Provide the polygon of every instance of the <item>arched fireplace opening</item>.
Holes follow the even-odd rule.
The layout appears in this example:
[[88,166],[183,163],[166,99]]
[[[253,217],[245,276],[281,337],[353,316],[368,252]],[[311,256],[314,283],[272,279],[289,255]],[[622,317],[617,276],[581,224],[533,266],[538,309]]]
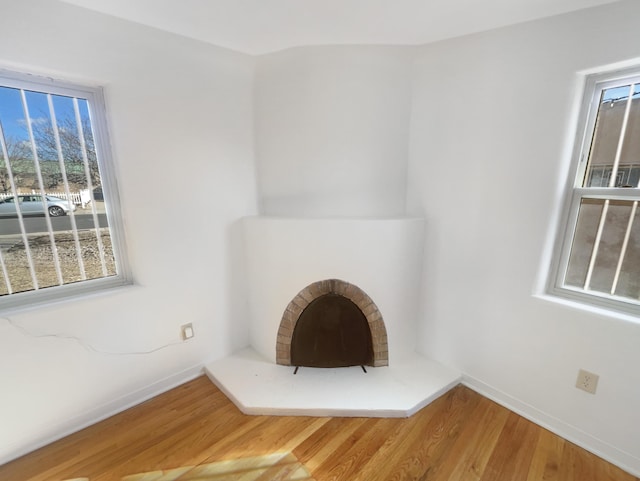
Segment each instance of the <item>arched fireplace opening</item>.
[[329,279],[316,282],[308,286],[297,294],[284,311],[278,332],[276,348],[276,363],[283,365],[321,367],[337,367],[357,365],[382,366],[388,365],[387,333],[381,313],[371,298],[357,286],[338,279]]
[[304,310],[299,317],[292,336],[291,345],[291,364],[295,366],[320,367],[342,367],[358,365],[371,365],[373,361],[373,353],[371,333],[365,316],[359,308],[350,300],[340,295],[331,293],[319,297],[311,302]]

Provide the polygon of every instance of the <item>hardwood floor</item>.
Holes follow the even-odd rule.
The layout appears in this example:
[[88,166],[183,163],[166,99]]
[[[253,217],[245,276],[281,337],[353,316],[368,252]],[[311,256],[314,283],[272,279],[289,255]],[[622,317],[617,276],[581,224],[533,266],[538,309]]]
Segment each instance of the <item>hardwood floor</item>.
[[395,480],[452,481],[462,480],[487,481],[640,481],[627,473],[462,386],[457,387],[409,419],[244,416],[207,378],[201,377],[131,409],[0,467],[0,479],[4,481],[57,481],[85,477],[92,481],[117,480],[136,481],[201,480],[241,480],[391,481]]

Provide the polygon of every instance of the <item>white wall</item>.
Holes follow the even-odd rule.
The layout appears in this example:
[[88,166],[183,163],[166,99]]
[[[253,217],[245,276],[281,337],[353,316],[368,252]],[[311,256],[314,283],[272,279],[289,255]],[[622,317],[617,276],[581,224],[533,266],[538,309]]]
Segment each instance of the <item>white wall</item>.
[[303,47],[259,57],[257,63],[255,97],[255,130],[259,196],[262,214],[270,215],[309,216],[363,216],[370,217],[403,215],[405,207],[406,175],[411,85],[412,49],[389,47],[344,47]]
[[[279,215],[384,217],[408,214],[427,218],[420,351],[467,374],[470,384],[621,464],[640,472],[639,391],[640,325],[551,303],[533,297],[559,198],[559,178],[565,173],[578,71],[640,56],[638,42],[640,7],[635,0],[418,48],[332,47],[295,49],[254,59],[47,0],[1,0],[0,62],[2,66],[105,85],[115,156],[118,162],[127,238],[137,286],[105,295],[0,319],[0,462],[83,423],[194,374],[207,357],[219,357],[248,343],[241,262],[239,217],[256,213],[256,184],[263,214]],[[572,387],[579,367],[601,374],[597,396],[591,396]],[[192,192],[188,209],[179,198],[158,206],[152,197],[187,184]],[[194,321],[196,339],[180,344],[179,325]],[[104,352],[142,352],[177,343],[149,354],[99,354],[66,335]],[[252,106],[254,111],[258,182],[254,176]],[[186,177],[172,167],[176,162],[194,173]],[[257,62],[255,92],[251,76]]]
[[[222,356],[248,343],[238,262],[242,256],[237,218],[257,212],[252,144],[252,98],[254,62],[253,58],[48,0],[2,0],[0,20],[0,66],[104,86],[114,154],[117,161],[125,229],[136,286],[111,293],[0,318],[0,463],[40,444],[198,373],[204,362]],[[186,344],[180,341],[180,324],[192,321],[197,336]]]
[[[422,352],[467,374],[470,385],[640,474],[640,323],[591,313],[533,297],[559,205],[559,187],[567,174],[576,96],[580,83],[579,71],[640,57],[640,3],[629,1],[426,46],[419,52],[415,74],[408,185],[408,214],[427,217],[423,296],[423,328],[419,343]],[[594,397],[573,387],[579,367],[601,375],[597,393]]]

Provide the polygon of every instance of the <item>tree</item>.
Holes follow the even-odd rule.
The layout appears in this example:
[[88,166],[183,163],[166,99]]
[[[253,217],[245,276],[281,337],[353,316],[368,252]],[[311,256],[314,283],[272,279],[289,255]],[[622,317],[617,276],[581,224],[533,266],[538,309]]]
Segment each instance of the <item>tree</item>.
[[[77,184],[81,187],[88,187],[84,171],[84,158],[79,134],[75,118],[69,115],[63,115],[57,120],[61,151],[63,156],[66,171],[69,182]],[[58,152],[54,130],[50,121],[34,123],[32,127],[39,158],[42,162],[49,161],[58,161]],[[90,176],[93,187],[97,187],[101,184],[93,136],[89,117],[82,117],[81,122]],[[63,181],[60,171],[50,173],[52,183],[56,180]]]
[[[83,143],[81,139],[73,108],[56,114],[57,133],[67,181],[74,188],[87,188],[89,184],[85,170],[85,154],[92,187],[99,187],[101,184],[92,129],[88,115],[83,115],[80,119]],[[40,184],[34,163],[33,145],[30,139],[26,123],[22,118],[13,119],[14,133],[6,137],[8,159],[0,158],[0,189],[8,193],[11,189],[9,170],[5,162],[9,161],[15,184],[17,188],[40,189]],[[65,182],[60,165],[56,135],[47,108],[39,116],[29,119],[31,127],[44,189],[56,188]],[[14,126],[22,124],[22,132]]]
[[9,169],[6,162],[9,161],[15,184],[19,186],[29,162],[32,163],[30,149],[23,141],[14,136],[10,136],[5,139],[5,144],[7,149],[8,159],[4,159],[4,155],[0,157],[0,188],[3,193],[11,192],[11,187]]

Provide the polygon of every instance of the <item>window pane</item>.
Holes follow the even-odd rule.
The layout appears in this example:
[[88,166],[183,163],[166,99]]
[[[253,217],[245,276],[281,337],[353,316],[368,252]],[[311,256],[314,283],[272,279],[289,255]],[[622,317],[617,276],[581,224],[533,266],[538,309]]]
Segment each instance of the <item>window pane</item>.
[[624,241],[633,202],[624,201],[615,201],[611,200],[609,203],[601,238],[598,248],[590,285],[590,289],[605,293],[611,294],[618,263],[622,250],[623,241]]
[[0,123],[3,129],[8,158],[4,159],[4,155],[0,155],[0,192],[5,193],[11,193],[11,187],[9,171],[13,170],[13,179],[17,187],[27,184],[33,177],[34,172],[32,150],[29,143],[25,119],[19,90],[11,88],[0,87]]
[[628,243],[615,294],[621,296],[633,299],[640,299],[640,209],[636,204],[636,210],[630,232]]
[[[599,292],[609,295],[613,294],[637,300],[640,296],[640,277],[637,272],[640,265],[640,211],[637,207],[637,202],[599,199],[583,199],[580,205],[577,227],[570,256],[565,285]],[[600,241],[596,244],[597,232],[604,212],[605,216]],[[590,278],[588,272],[593,257],[593,268]],[[634,220],[630,228],[629,219],[633,212]],[[625,251],[625,238],[627,242]]]
[[[33,261],[39,288],[58,286],[58,281],[53,265],[53,252],[48,235],[29,235],[28,242]],[[3,253],[13,292],[22,292],[32,290],[33,285],[27,260],[25,247],[22,241],[18,240]],[[55,232],[55,242],[65,285],[83,280],[80,270],[72,233],[67,232]],[[84,230],[79,232],[79,237],[86,279],[94,279],[103,277],[95,232]],[[115,265],[110,238],[103,230],[102,239],[105,251],[109,275],[116,275]],[[3,282],[0,286],[0,294],[7,295],[6,286]],[[0,225],[5,221],[0,220]]]
[[[112,247],[111,236],[102,197],[102,183],[98,165],[93,133],[87,100],[14,88],[0,86],[0,122],[4,149],[0,154],[0,231],[2,235],[0,254],[4,268],[0,276],[0,296],[92,279],[118,275]],[[94,198],[93,191],[100,191],[99,200]],[[16,193],[21,201],[16,205]]]
[[640,187],[640,90],[640,84],[635,84],[634,89],[631,107],[622,150],[619,170],[621,173],[620,185],[623,187]]
[[[608,187],[619,143],[630,91],[631,85],[627,85],[604,90],[600,101],[594,133],[589,154],[589,161],[584,183],[584,187]],[[627,128],[631,127],[635,137],[629,132],[625,139],[627,143],[627,155],[621,158],[614,186],[621,187],[627,184],[633,169],[633,161],[632,156],[637,154],[640,144],[637,132],[640,113],[636,95],[634,95]],[[637,175],[637,160],[634,174]]]
[[565,285],[583,288],[585,284],[591,256],[595,242],[596,236],[601,215],[605,201],[600,199],[582,199],[579,211],[577,224],[569,260],[565,281]]

